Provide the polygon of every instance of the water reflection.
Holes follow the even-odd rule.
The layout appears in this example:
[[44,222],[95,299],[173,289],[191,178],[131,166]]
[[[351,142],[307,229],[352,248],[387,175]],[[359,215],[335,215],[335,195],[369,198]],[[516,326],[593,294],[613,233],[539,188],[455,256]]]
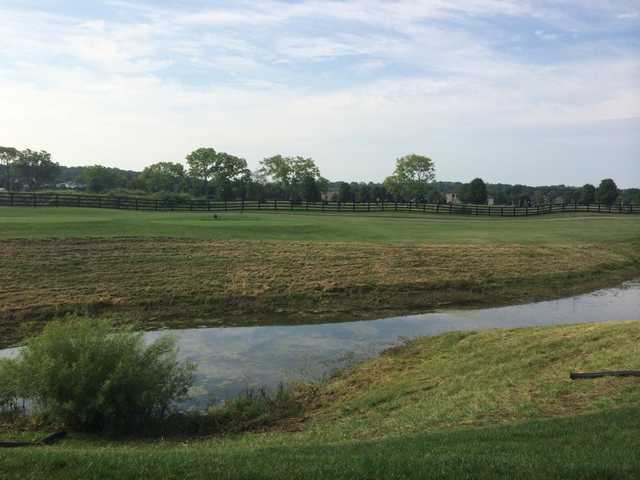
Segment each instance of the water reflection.
[[[620,288],[602,290],[589,294],[551,301],[516,306],[475,310],[451,310],[425,314],[366,321],[312,325],[193,329],[169,331],[178,338],[182,357],[192,360],[198,365],[197,382],[190,405],[199,408],[214,400],[219,401],[236,395],[249,387],[265,386],[270,387],[301,379],[318,379],[337,368],[373,355],[405,338],[436,335],[447,331],[566,324],[640,319],[640,282],[628,282]],[[150,340],[165,332],[151,332],[145,335]],[[0,351],[0,356],[15,354],[15,350]]]

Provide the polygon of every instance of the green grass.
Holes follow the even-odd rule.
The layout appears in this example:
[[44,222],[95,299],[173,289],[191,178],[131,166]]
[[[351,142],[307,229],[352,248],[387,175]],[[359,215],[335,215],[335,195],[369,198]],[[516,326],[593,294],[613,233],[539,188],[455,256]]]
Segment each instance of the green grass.
[[275,431],[209,439],[165,439],[161,441],[108,440],[75,435],[57,446],[6,451],[0,450],[0,478],[38,479],[221,478],[231,479],[322,478],[350,479],[367,478],[459,478],[590,479],[636,479],[640,474],[640,378],[609,378],[572,383],[567,377],[571,369],[637,368],[640,349],[640,322],[617,323],[446,334],[438,337],[417,340],[343,373],[325,385],[301,390],[311,402],[303,418],[292,419]]
[[298,241],[435,244],[520,244],[524,245],[598,243],[618,242],[640,238],[640,216],[577,215],[518,218],[482,218],[439,215],[435,216],[354,216],[349,213],[324,215],[314,214],[218,214],[218,220],[213,220],[213,214],[122,211],[78,208],[0,208],[0,239],[64,237],[148,237],[153,236],[224,240],[267,240]]
[[640,276],[640,216],[561,216],[508,219],[504,218],[482,219],[470,217],[357,217],[349,215],[229,214],[214,220],[212,215],[181,213],[157,213],[88,209],[0,208],[0,278],[5,279],[0,294],[0,345],[10,345],[40,328],[47,319],[72,313],[87,315],[118,315],[125,321],[138,320],[143,328],[283,324],[354,320],[420,312],[448,306],[488,306],[528,302],[590,291]]

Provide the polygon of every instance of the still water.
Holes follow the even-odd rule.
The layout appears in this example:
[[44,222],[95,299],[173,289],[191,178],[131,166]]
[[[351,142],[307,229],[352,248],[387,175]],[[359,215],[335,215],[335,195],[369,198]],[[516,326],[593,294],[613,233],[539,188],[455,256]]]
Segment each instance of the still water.
[[[556,300],[506,307],[471,310],[451,310],[368,321],[292,326],[209,328],[148,332],[145,337],[150,341],[162,334],[170,333],[178,338],[181,356],[198,364],[196,383],[189,406],[200,407],[234,396],[251,387],[272,387],[292,381],[321,379],[335,369],[374,355],[404,339],[434,335],[451,331],[567,324],[627,320],[640,320],[640,281],[626,283],[619,288],[601,290],[588,294]],[[0,350],[0,357],[14,355],[17,349]]]

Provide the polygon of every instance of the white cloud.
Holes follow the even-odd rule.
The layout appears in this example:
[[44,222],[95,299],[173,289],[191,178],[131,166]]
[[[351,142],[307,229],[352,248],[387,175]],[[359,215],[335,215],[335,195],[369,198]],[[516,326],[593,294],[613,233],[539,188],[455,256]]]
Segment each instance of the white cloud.
[[[523,165],[520,178],[499,177],[518,157],[529,162],[541,153],[557,159],[564,150],[568,159],[578,146],[536,139],[530,132],[540,129],[564,131],[615,120],[640,117],[640,57],[625,50],[607,57],[595,53],[559,63],[531,62],[503,54],[481,30],[463,28],[464,21],[488,14],[550,19],[549,30],[531,29],[541,39],[554,40],[562,13],[551,8],[535,8],[532,2],[480,0],[385,1],[315,2],[238,2],[231,8],[177,11],[120,3],[117,7],[140,13],[127,23],[99,19],[80,19],[37,12],[0,9],[0,37],[4,43],[0,51],[0,143],[49,149],[59,161],[70,164],[102,163],[137,169],[155,161],[180,159],[192,149],[206,144],[247,157],[255,165],[264,156],[280,152],[315,156],[330,178],[383,178],[395,157],[413,150],[428,153],[438,160],[440,178],[463,178],[466,174],[482,175],[481,156],[497,155],[494,180],[528,182]],[[640,167],[631,165],[640,152],[628,139],[625,164],[617,167],[634,183],[640,183]],[[314,20],[315,30],[300,22]],[[499,150],[496,140],[510,147]],[[439,22],[458,19],[462,24]],[[345,63],[328,67],[328,61]]]
[[640,17],[640,13],[636,12],[626,12],[628,13],[623,13],[618,15],[617,18],[620,19],[636,19]]

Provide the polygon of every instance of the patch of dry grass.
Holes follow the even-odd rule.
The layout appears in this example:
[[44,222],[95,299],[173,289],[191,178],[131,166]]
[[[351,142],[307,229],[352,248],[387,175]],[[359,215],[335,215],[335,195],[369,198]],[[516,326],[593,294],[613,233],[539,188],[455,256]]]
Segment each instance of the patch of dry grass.
[[98,314],[122,314],[128,319],[143,319],[142,327],[210,325],[220,324],[223,315],[225,325],[286,323],[364,318],[393,313],[409,313],[446,305],[482,305],[517,302],[556,296],[602,286],[638,273],[637,261],[626,253],[601,246],[443,245],[410,246],[340,243],[261,241],[222,241],[158,238],[11,240],[0,242],[0,319],[6,334],[4,344],[19,338],[22,326],[67,313]]

